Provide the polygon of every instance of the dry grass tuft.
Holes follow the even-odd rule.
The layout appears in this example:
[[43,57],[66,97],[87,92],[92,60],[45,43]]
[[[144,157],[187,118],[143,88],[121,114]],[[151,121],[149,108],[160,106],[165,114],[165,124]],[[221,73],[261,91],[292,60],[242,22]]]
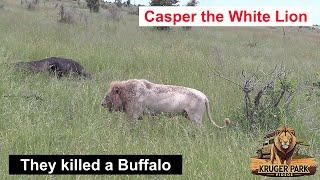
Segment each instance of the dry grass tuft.
[[26,8],[29,10],[35,10],[37,7],[39,3],[39,0],[27,0],[25,1],[26,5]]
[[107,8],[106,16],[108,20],[109,19],[115,21],[120,21],[122,19],[122,15],[121,8],[120,8],[114,4],[110,4]]
[[70,24],[75,22],[75,13],[70,9],[63,7],[65,6],[61,4],[59,10],[59,19],[58,21],[62,23],[66,23]]

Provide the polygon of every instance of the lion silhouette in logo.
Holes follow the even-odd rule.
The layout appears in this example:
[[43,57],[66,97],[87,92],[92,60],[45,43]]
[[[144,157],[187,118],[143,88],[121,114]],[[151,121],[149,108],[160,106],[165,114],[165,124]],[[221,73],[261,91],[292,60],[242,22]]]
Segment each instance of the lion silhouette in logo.
[[274,143],[272,146],[270,159],[272,164],[274,164],[275,159],[277,163],[278,164],[283,164],[290,165],[294,151],[296,147],[297,141],[294,130],[286,125],[276,130],[276,136],[274,139]]

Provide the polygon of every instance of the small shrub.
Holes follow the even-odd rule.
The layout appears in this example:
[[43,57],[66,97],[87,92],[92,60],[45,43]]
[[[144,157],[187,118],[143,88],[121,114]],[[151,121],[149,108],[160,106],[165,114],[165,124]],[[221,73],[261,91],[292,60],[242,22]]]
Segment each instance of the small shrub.
[[90,10],[90,12],[99,12],[99,9],[100,5],[99,0],[86,0],[87,4],[87,6]]
[[245,73],[244,69],[239,77],[243,76],[241,81],[233,80],[229,78],[222,75],[221,72],[214,72],[217,76],[232,83],[237,86],[242,90],[243,103],[233,115],[240,123],[240,124],[250,128],[262,127],[275,128],[280,125],[281,121],[286,118],[293,118],[292,115],[294,110],[290,107],[292,101],[296,95],[297,82],[293,80],[287,78],[287,72],[284,66],[276,67],[272,72],[267,74],[263,73],[256,72],[250,75]]
[[59,7],[60,3],[55,3],[55,9]]
[[161,30],[168,31],[170,30],[170,27],[166,26],[162,26],[164,27],[156,27],[157,30]]
[[79,16],[80,18],[80,22],[83,22],[86,26],[88,23],[88,14],[85,12],[80,12]]
[[309,82],[305,85],[307,85],[307,92],[305,93],[305,97],[307,101],[310,101],[318,99],[320,96],[320,72],[316,73],[315,74],[315,75],[313,79],[312,78],[311,83]]
[[[191,0],[185,5],[188,6],[197,6],[198,3],[200,3],[196,0]],[[188,31],[192,29],[192,27],[190,26],[186,26],[184,27],[181,28],[185,31]]]
[[258,43],[257,41],[249,41],[247,44],[248,47],[253,48],[257,47]]
[[121,8],[123,4],[122,4],[121,0],[115,0],[115,2],[116,6],[120,8],[120,6]]
[[70,23],[68,24],[74,23],[74,12],[70,11],[72,10],[67,9],[62,5],[60,5],[59,14],[59,19],[58,21],[62,23]]
[[320,88],[320,72],[319,72],[315,74],[316,78],[317,79],[313,82],[313,86]]
[[190,26],[184,26],[181,28],[185,31],[188,31],[192,29],[192,27]]
[[128,14],[131,15],[139,15],[139,8],[135,7],[130,7],[128,10]]
[[121,13],[121,9],[115,5],[113,4],[109,6],[107,10],[107,15],[106,13],[107,18],[115,21],[119,21],[122,18]]
[[194,0],[190,0],[187,4],[187,6],[197,6],[199,2],[200,1]]
[[177,5],[179,1],[177,0],[151,0],[150,5],[153,6],[175,6]]
[[[179,1],[177,0],[151,0],[150,5],[151,6],[177,6],[177,5]],[[156,30],[169,31],[170,29],[170,27],[166,26],[162,26],[164,27],[155,27]]]
[[39,1],[37,0],[26,0],[26,8],[29,10],[35,10],[37,6]]

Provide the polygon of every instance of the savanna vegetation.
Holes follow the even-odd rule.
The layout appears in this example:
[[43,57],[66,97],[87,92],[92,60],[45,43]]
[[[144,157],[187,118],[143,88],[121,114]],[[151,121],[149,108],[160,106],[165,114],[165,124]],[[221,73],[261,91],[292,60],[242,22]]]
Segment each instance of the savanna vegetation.
[[[8,0],[0,3],[0,150],[0,179],[55,179],[216,179],[261,179],[250,174],[250,158],[262,144],[263,136],[285,122],[295,129],[298,138],[311,145],[305,151],[320,160],[320,33],[315,30],[295,27],[282,29],[266,27],[256,28],[193,28],[187,31],[183,28],[172,28],[167,31],[160,31],[154,28],[143,28],[138,26],[138,18],[131,7],[120,7],[112,5],[102,5],[98,13],[90,13],[85,1],[72,1],[64,2],[39,1],[31,8],[22,1]],[[229,117],[234,123],[226,129],[217,129],[205,118],[204,128],[200,128],[183,117],[167,117],[163,115],[156,117],[146,117],[133,127],[126,119],[123,113],[110,113],[99,105],[112,80],[125,80],[130,78],[142,78],[157,83],[180,85],[197,89],[205,93],[211,102],[213,117],[217,123],[222,124],[225,117]],[[8,176],[8,154],[182,154],[184,163],[183,176]],[[92,80],[66,78],[58,79],[45,74],[33,74],[15,71],[12,67],[13,62],[42,59],[51,56],[60,56],[74,59],[81,63],[93,76]],[[276,67],[284,68],[285,73],[275,79],[272,75]],[[251,99],[247,99],[244,83],[250,81],[253,88],[248,95]],[[257,107],[254,100],[264,86],[263,94]],[[305,179],[320,179],[319,172],[314,176]],[[247,111],[251,112],[251,116],[247,116]],[[277,101],[285,90],[283,97]],[[265,86],[272,81],[271,86]]]

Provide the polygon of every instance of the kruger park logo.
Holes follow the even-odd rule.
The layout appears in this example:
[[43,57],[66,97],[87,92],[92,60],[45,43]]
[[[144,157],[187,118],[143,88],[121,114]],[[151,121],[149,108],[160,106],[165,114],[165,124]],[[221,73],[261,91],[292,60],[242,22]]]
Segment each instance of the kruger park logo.
[[316,172],[316,163],[315,158],[304,154],[300,151],[307,151],[309,145],[303,142],[304,141],[299,141],[294,129],[289,127],[290,126],[285,125],[268,134],[264,137],[264,141],[262,146],[257,149],[257,155],[251,158],[251,167],[252,173],[256,175],[276,177],[292,177],[314,175]]

